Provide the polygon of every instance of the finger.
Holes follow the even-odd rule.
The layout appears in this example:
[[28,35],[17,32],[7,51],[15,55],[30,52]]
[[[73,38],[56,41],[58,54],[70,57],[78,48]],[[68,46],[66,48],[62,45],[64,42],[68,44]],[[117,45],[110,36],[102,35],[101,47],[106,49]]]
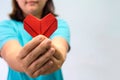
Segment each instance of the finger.
[[33,74],[33,77],[36,77],[40,75],[44,75],[41,73],[43,73],[47,70],[51,68],[53,64],[54,63],[50,60],[51,61],[47,61],[49,62],[47,63],[42,67]]
[[40,44],[33,50],[25,57],[24,61],[27,62],[28,66],[32,64],[32,62],[34,62],[36,60],[45,53],[49,50],[51,42],[49,39],[45,39],[45,40],[40,43],[42,44]]
[[30,51],[31,51],[38,45],[46,38],[40,35],[34,38],[24,46],[20,53],[19,57],[22,59],[28,55]]
[[39,59],[34,62],[29,66],[31,67],[28,67],[28,70],[32,72],[30,73],[34,73],[37,69],[38,71],[40,67],[41,68],[47,61],[48,63],[48,61],[53,55],[55,51],[52,47],[48,52],[43,55],[39,57]]
[[53,55],[56,59],[60,60],[62,57],[59,51],[56,50],[54,55]]
[[55,52],[54,57],[59,60],[60,59],[62,58],[61,52],[57,50],[60,50],[55,46],[52,44],[52,47],[55,48]]
[[57,68],[55,69],[60,69],[64,61],[64,60],[61,59],[61,60],[56,59],[53,55],[51,58],[52,62],[53,60],[54,66]]

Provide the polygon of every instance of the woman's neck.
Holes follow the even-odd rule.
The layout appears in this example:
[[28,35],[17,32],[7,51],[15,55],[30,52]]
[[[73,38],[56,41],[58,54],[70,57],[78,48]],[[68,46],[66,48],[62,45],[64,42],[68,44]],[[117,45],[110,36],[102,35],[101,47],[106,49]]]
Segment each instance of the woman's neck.
[[[38,13],[34,14],[36,13],[29,13],[36,17],[40,19],[41,19],[42,15],[42,13],[36,14]],[[29,14],[24,14],[26,16]]]

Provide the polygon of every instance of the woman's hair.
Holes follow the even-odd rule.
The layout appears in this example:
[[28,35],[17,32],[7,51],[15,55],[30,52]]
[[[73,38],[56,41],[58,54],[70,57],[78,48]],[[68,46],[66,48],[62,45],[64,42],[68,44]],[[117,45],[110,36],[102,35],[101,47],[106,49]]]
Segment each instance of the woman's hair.
[[[23,21],[25,17],[26,16],[24,16],[22,11],[18,5],[19,4],[15,1],[17,0],[12,0],[12,5],[13,9],[9,16],[10,18],[18,21]],[[41,18],[48,14],[48,13],[52,13],[54,16],[58,16],[55,14],[55,9],[54,5],[53,0],[48,0],[43,10],[43,12]]]

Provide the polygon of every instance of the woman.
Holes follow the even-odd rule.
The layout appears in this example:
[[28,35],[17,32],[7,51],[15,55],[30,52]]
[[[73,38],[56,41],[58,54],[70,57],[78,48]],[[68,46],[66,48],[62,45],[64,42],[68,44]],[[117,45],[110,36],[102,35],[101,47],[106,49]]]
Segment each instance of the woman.
[[33,38],[25,31],[23,25],[23,21],[28,14],[31,14],[40,19],[47,15],[48,13],[52,13],[55,17],[56,15],[54,12],[54,5],[52,0],[12,0],[13,6],[13,10],[9,17],[12,19],[0,22],[0,34],[1,38],[0,39],[0,45],[1,51],[0,56],[5,59],[9,66],[8,79],[6,80],[63,80],[61,69],[61,67],[64,62],[66,58],[67,53],[69,50],[70,33],[69,30],[67,23],[63,20],[59,18],[57,18],[58,22],[58,29],[48,38],[43,35],[39,35]]

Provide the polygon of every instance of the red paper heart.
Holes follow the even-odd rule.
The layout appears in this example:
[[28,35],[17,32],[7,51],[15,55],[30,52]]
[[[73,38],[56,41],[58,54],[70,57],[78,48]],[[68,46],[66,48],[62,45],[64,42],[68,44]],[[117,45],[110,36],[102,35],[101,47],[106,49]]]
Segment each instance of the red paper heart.
[[48,15],[44,17],[41,21],[41,27],[42,25],[41,30],[43,35],[50,36],[57,28],[57,21],[55,17],[51,14],[48,14]]
[[27,16],[24,20],[24,29],[33,37],[34,37],[40,34],[47,36],[45,37],[50,37],[50,36],[57,28],[57,19],[50,13],[43,18],[44,19],[39,19],[31,15],[31,14]]

